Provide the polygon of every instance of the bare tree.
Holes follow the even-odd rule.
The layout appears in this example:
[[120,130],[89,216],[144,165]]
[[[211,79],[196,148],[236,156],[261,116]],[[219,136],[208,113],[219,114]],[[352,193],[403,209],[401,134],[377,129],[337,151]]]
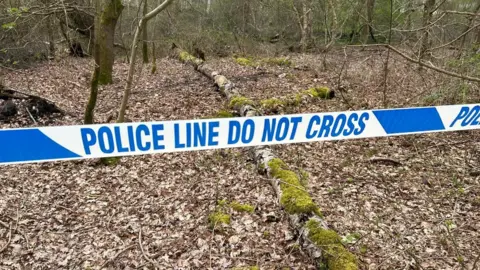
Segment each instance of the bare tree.
[[[148,26],[146,22],[143,31],[142,51],[143,61],[144,63],[148,63],[149,62],[148,53],[148,42],[147,44],[148,36]],[[148,1],[146,0],[142,0],[144,1],[143,6],[143,16],[145,16],[148,12]]]
[[[100,75],[101,51],[101,44],[97,38],[95,38],[94,41],[94,50],[93,48],[95,62],[94,67],[94,71],[91,79],[90,88],[90,93],[89,100],[87,104],[85,113],[84,118],[84,124],[94,124],[94,111],[96,104],[98,92],[99,79]],[[95,25],[99,25],[102,17],[98,16],[101,10],[101,5],[100,1],[95,1],[95,7],[97,14],[95,18]],[[101,36],[100,30],[101,31],[100,27],[95,27],[95,37]]]
[[135,62],[137,54],[137,48],[140,38],[140,36],[147,22],[153,18],[162,11],[170,5],[174,0],[165,0],[162,4],[158,6],[153,10],[142,17],[139,22],[135,32],[134,38],[132,42],[131,49],[130,63],[129,68],[128,75],[123,97],[118,116],[117,121],[119,123],[124,122],[124,118],[127,105],[130,93],[132,87],[133,77],[135,69]]

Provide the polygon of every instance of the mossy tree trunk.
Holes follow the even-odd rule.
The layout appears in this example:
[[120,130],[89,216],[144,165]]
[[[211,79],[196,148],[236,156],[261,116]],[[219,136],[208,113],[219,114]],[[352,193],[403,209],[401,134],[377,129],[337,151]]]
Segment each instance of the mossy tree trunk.
[[[319,208],[313,200],[295,172],[289,169],[283,161],[276,157],[270,146],[258,146],[251,149],[258,171],[267,175],[274,190],[279,204],[283,207],[290,223],[299,235],[301,246],[316,263],[320,269],[321,261],[325,261],[329,269],[359,270],[358,259],[344,247],[338,234],[329,228]],[[262,116],[258,109],[254,107],[253,102],[247,98],[240,95],[234,84],[205,62],[191,55],[177,47],[174,51],[175,55],[183,62],[192,65],[196,70],[214,81],[217,88],[228,100],[230,104],[241,117],[249,117]]]
[[[91,79],[89,100],[87,104],[85,113],[84,118],[84,124],[94,124],[94,111],[96,104],[98,92],[99,79],[100,75],[100,63],[101,59],[100,55],[101,51],[100,48],[101,44],[95,40],[93,50],[95,63],[94,66],[94,71]],[[96,0],[95,5],[96,10],[99,11],[101,7],[101,3]],[[102,31],[99,27],[95,27],[95,36],[98,36],[98,31]],[[100,22],[96,22],[101,20],[100,16],[96,16],[95,21],[95,25]]]
[[[147,44],[148,36],[148,32],[147,27],[148,27],[147,23],[145,23],[143,31],[142,51],[143,57],[143,61],[144,63],[148,63],[149,62],[148,53],[148,42]],[[144,1],[143,10],[143,16],[145,16],[148,12],[148,7],[147,0],[142,0]]]
[[98,49],[100,51],[99,74],[98,83],[101,85],[109,84],[113,82],[112,76],[114,60],[114,37],[116,25],[119,18],[124,7],[121,0],[97,0],[102,3],[100,10],[97,10],[95,25],[95,42],[96,44],[94,49]]

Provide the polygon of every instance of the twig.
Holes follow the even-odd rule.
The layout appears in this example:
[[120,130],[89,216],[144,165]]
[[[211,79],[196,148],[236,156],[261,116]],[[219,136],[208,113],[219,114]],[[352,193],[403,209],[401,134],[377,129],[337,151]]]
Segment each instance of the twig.
[[344,96],[342,86],[341,88],[342,75],[345,69],[347,61],[347,54],[344,46],[343,51],[344,49],[344,59],[341,70],[340,71],[337,82],[337,86],[336,88],[338,89],[343,100],[349,108],[353,110],[353,108],[346,97]]
[[66,81],[80,88],[83,88],[82,85],[79,84],[79,83],[72,81],[68,81],[70,80]]
[[126,247],[120,251],[118,252],[112,257],[103,263],[100,267],[100,269],[102,269],[108,265],[108,264],[113,262],[117,257],[126,251],[136,246],[137,245],[133,244]]
[[429,49],[431,51],[439,49],[450,45],[454,43],[461,38],[466,35],[473,30],[479,27],[480,25],[480,24],[477,24],[472,27],[471,27],[458,36],[458,37],[447,43],[433,48]]
[[160,268],[157,262],[148,257],[144,251],[142,241],[142,229],[140,226],[138,240],[141,251],[142,254],[145,259],[155,267],[158,269],[160,269]]
[[349,45],[349,47],[361,47],[380,46],[384,46],[388,48],[407,60],[411,62],[416,63],[422,66],[436,71],[450,76],[470,81],[479,82],[480,82],[480,78],[474,77],[466,76],[446,70],[442,69],[426,63],[420,60],[416,60],[410,57],[396,48],[388,44],[367,44],[365,45]]
[[[26,243],[28,249],[29,248],[29,244],[28,239],[24,233],[17,228],[16,228],[13,230],[18,233],[23,236],[23,237]],[[6,228],[9,228],[9,225],[4,222],[0,220],[0,225]],[[16,227],[18,226],[18,217],[16,223],[17,223]],[[9,218],[12,220],[13,220],[12,218],[8,217]]]
[[480,16],[480,14],[476,13],[469,12],[453,11],[444,11],[444,13],[458,14],[472,16]]
[[433,147],[451,146],[462,144],[469,143],[467,142],[471,142],[474,140],[470,139],[466,139],[468,140],[463,140],[458,142],[450,143],[442,143],[437,145],[433,145]]
[[388,48],[395,52],[407,60],[418,64],[425,67],[436,71],[444,74],[470,81],[480,82],[480,78],[466,76],[456,73],[439,68],[432,65],[427,64],[424,62],[419,60],[415,60],[412,58],[403,53],[394,47],[390,45],[386,45],[387,47]]
[[368,160],[373,163],[378,162],[386,162],[390,163],[394,165],[398,165],[398,166],[402,165],[402,163],[398,161],[388,158],[378,157],[377,157],[372,157]]
[[462,269],[465,269],[465,264],[463,258],[463,257],[459,251],[458,246],[455,239],[451,233],[450,229],[448,225],[445,225],[445,226],[447,230],[447,235],[451,238],[455,252],[457,256],[457,260],[460,264],[462,267]]
[[[425,270],[423,266],[421,265],[420,260],[415,254],[407,249],[401,242],[397,240],[397,237],[390,232],[390,231],[383,228],[376,222],[371,221],[363,212],[362,215],[367,221],[368,221],[376,227],[381,230],[385,232],[392,238],[396,240],[398,244],[402,247],[403,250],[405,250],[404,252],[412,258],[420,269]],[[403,238],[406,239],[412,246],[412,243],[407,239],[409,238]]]
[[477,250],[479,253],[476,258],[473,265],[471,270],[475,270],[476,268],[476,266],[478,262],[480,259],[480,249],[477,248]]
[[26,110],[30,117],[36,126],[37,123],[33,116],[30,112],[27,106],[26,109]]
[[10,222],[9,227],[9,232],[8,236],[9,234],[8,240],[4,247],[3,246],[0,250],[0,254],[10,245],[12,232],[12,225]]

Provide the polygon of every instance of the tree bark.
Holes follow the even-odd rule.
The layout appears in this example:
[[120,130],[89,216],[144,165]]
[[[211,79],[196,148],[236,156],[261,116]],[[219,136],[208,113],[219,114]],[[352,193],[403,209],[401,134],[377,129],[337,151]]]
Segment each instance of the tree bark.
[[46,25],[47,23],[47,31],[49,43],[49,55],[51,58],[55,57],[55,43],[53,31],[52,27],[53,21],[52,19],[53,15],[49,15],[47,18]]
[[430,31],[429,27],[427,27],[430,23],[432,19],[433,13],[433,11],[435,7],[435,0],[425,0],[423,15],[423,27],[425,27],[425,31],[422,37],[420,49],[419,54],[419,60],[423,59],[430,46],[430,40],[429,31]]
[[376,42],[376,40],[374,36],[373,25],[373,17],[375,4],[375,0],[366,0],[365,4],[366,16],[366,20],[367,20],[363,30],[364,39],[364,43],[368,43],[370,41]]
[[159,13],[169,6],[174,0],[165,0],[163,3],[147,14],[140,20],[135,32],[134,38],[132,42],[131,49],[130,63],[129,68],[127,80],[121,105],[118,114],[117,123],[121,123],[124,122],[126,109],[133,82],[133,77],[135,70],[135,62],[137,54],[137,49],[140,38],[140,36],[145,25],[149,20],[153,18]]
[[[100,73],[100,63],[101,59],[100,55],[101,51],[99,47],[102,46],[101,45],[96,38],[94,41],[94,46],[93,50],[95,63],[94,66],[94,71],[91,79],[90,88],[90,93],[89,100],[86,107],[84,118],[84,124],[94,124],[94,111],[96,104],[98,93],[98,89]],[[99,1],[95,1],[95,7],[98,13],[101,8],[101,4]],[[101,18],[97,15],[95,18],[95,24],[100,23]],[[95,32],[101,31],[100,27],[95,27]],[[95,33],[95,36],[98,36],[98,33]]]
[[301,36],[300,45],[302,52],[305,52],[311,44],[312,38],[312,18],[311,1],[309,0],[302,0],[301,3],[301,22],[300,26],[301,30]]
[[[147,31],[148,26],[146,22],[142,31],[143,35],[142,36],[142,49],[143,63],[147,63],[149,62],[148,53],[148,42],[147,44],[148,36],[148,29]],[[144,1],[143,12],[143,16],[145,16],[148,12],[148,7],[147,0],[142,0]]]
[[210,13],[211,7],[211,0],[207,0],[207,6],[206,10],[207,14]]
[[114,37],[116,25],[119,17],[124,7],[121,0],[102,0],[102,10],[95,15],[100,19],[96,20],[95,31],[95,43],[98,44],[94,47],[100,51],[99,74],[98,83],[101,85],[110,84],[114,81],[112,77],[114,60]]

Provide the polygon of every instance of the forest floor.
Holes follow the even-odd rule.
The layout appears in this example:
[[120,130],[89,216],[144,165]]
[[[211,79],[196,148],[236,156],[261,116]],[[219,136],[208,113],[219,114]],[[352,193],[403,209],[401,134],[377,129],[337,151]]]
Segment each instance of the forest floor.
[[[3,166],[0,175],[0,269],[113,269],[152,269],[152,261],[161,269],[231,269],[236,267],[257,266],[261,269],[314,269],[314,264],[298,247],[295,237],[267,179],[258,173],[246,148],[124,157],[117,166],[100,165],[94,160]],[[360,258],[361,269],[463,269],[480,268],[480,203],[480,147],[478,132],[468,131],[381,138],[273,146],[274,151],[295,171],[308,174],[308,190],[333,229],[348,239],[346,246]],[[387,86],[384,87],[384,53],[376,51],[354,50],[345,59],[343,51],[329,53],[324,69],[324,55],[291,55],[296,67],[276,66],[240,66],[231,58],[208,60],[237,85],[243,95],[255,100],[283,96],[316,86],[327,86],[337,91],[333,100],[319,100],[291,109],[285,113],[308,113],[395,107],[479,102],[480,96],[478,86],[467,84],[469,91],[459,99],[455,85],[465,84],[391,57]],[[190,67],[174,59],[166,58],[157,60],[157,74],[150,74],[150,65],[145,66],[136,80],[127,114],[133,122],[211,117],[226,106],[226,102],[210,81]],[[37,125],[68,125],[82,123],[92,66],[91,59],[68,59],[49,62],[22,71],[6,71],[5,84],[10,88],[32,93],[50,99],[67,112],[69,116],[37,119]],[[114,69],[114,84],[101,88],[95,117],[97,122],[105,122],[120,103],[128,67],[126,63],[116,62]],[[212,231],[207,219],[219,200],[234,201],[255,206],[254,213],[230,210],[231,222],[222,232]],[[0,128],[36,126],[26,112],[21,111],[11,122],[0,122]],[[395,162],[372,162],[371,157],[382,157]]]

